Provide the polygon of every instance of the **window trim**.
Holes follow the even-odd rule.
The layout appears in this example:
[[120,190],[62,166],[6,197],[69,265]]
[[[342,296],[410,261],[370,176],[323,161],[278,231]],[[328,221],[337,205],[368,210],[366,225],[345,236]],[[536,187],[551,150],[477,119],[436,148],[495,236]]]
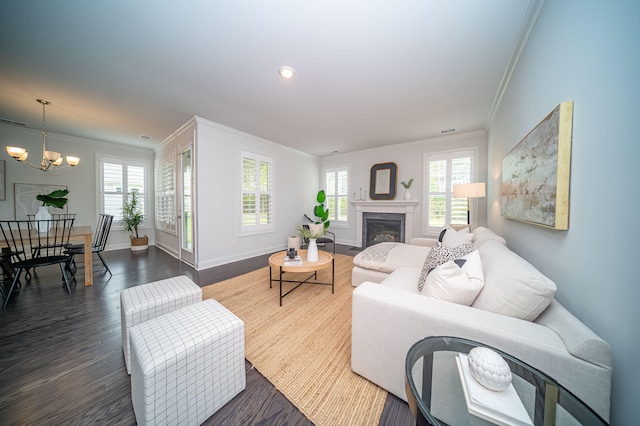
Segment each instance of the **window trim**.
[[327,200],[324,205],[326,205],[330,196],[328,194],[327,181],[327,175],[331,173],[335,174],[336,190],[336,195],[331,197],[336,198],[336,206],[338,201],[337,187],[338,183],[337,174],[342,171],[347,171],[347,188],[346,192],[347,204],[347,220],[337,220],[330,219],[330,227],[334,226],[338,228],[348,228],[351,220],[351,214],[349,214],[349,196],[351,185],[351,179],[350,166],[346,165],[342,166],[327,167],[323,169],[323,188],[324,188]]
[[[240,182],[239,197],[240,199],[238,204],[239,212],[237,216],[239,219],[239,235],[242,236],[271,233],[275,232],[276,216],[276,184],[275,186],[276,174],[275,159],[274,157],[243,150],[240,153]],[[271,197],[271,211],[270,215],[271,219],[270,223],[264,224],[259,224],[248,226],[244,226],[243,221],[243,211],[244,195],[245,191],[243,187],[243,181],[244,159],[249,158],[255,160],[259,163],[265,161],[270,164],[271,182],[271,187],[269,193]],[[257,188],[259,188],[259,182],[257,182]],[[258,189],[257,193],[260,193]]]
[[[128,166],[142,166],[145,171],[143,200],[145,208],[144,215],[145,219],[139,227],[139,229],[147,229],[151,227],[151,221],[149,220],[150,208],[151,205],[149,200],[150,194],[149,190],[150,184],[149,172],[151,169],[149,161],[143,160],[133,159],[111,155],[97,154],[96,159],[97,166],[96,168],[97,176],[96,180],[98,188],[97,193],[101,195],[97,199],[97,210],[101,213],[105,213],[104,192],[104,182],[103,163],[122,164],[125,168]],[[119,220],[115,220],[111,229],[120,230],[125,229]],[[125,192],[123,187],[123,194],[128,193],[128,185]]]
[[[154,172],[155,191],[154,196],[155,229],[173,235],[177,235],[177,217],[176,213],[177,199],[177,154],[175,149],[171,149],[164,157],[157,159]],[[158,215],[162,213],[159,208],[159,197],[165,197],[173,201],[173,210],[169,215],[170,217],[172,213],[173,223],[167,222],[159,219]],[[165,164],[169,164],[173,169],[173,192],[165,190],[165,185],[163,185],[163,180],[164,176],[162,174]]]
[[[422,219],[423,235],[436,235],[441,231],[442,227],[429,226],[429,197],[430,193],[429,189],[430,171],[429,163],[438,159],[447,159],[447,184],[450,188],[446,195],[446,206],[445,226],[450,223],[451,217],[451,205],[453,190],[452,192],[450,161],[454,158],[458,158],[465,157],[464,153],[470,153],[471,162],[470,179],[477,182],[479,174],[478,169],[479,154],[480,150],[479,146],[470,146],[447,150],[423,153],[423,177],[424,181],[423,188],[423,195],[424,205]],[[471,213],[470,221],[472,228],[478,220],[477,199],[470,199]]]

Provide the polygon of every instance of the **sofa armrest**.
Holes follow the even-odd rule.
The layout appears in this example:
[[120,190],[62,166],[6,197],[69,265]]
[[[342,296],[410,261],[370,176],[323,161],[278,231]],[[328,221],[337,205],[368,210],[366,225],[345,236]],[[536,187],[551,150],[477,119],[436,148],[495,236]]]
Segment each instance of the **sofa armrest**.
[[352,302],[352,370],[406,401],[404,382],[404,365],[407,352],[414,343],[428,336],[455,336],[479,342],[499,349],[539,369],[555,379],[592,407],[606,419],[609,415],[611,369],[590,363],[569,354],[561,338],[550,328],[534,323],[395,289],[366,281],[354,290]]

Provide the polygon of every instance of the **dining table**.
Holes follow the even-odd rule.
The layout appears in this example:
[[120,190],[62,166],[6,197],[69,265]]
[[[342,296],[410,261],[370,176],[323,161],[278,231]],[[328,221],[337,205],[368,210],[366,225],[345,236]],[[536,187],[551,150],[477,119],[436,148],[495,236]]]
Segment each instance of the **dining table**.
[[[92,242],[93,234],[91,226],[72,226],[70,232],[69,242],[82,242],[84,246],[84,286],[93,286],[92,250]],[[0,234],[0,246],[4,246],[6,243]]]
[[82,241],[84,245],[84,282],[85,286],[93,286],[92,253],[92,241],[93,235],[91,226],[72,226],[70,234],[70,241]]

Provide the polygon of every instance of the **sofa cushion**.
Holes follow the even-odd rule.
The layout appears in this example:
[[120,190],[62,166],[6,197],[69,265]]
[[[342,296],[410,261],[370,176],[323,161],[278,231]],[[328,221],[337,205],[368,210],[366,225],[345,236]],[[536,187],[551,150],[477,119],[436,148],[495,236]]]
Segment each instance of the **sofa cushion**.
[[432,269],[446,262],[460,258],[464,256],[472,251],[472,246],[471,242],[468,242],[455,247],[450,247],[441,242],[437,241],[429,252],[424,263],[420,277],[418,281],[418,291],[421,292],[428,274]]
[[489,239],[478,248],[482,261],[485,279],[485,285],[472,306],[479,309],[531,321],[535,320],[549,305],[556,291],[555,283],[542,274],[532,265],[497,241]]
[[422,292],[425,296],[434,297],[443,300],[467,306],[471,305],[484,286],[484,277],[480,255],[477,250],[470,253],[462,258],[447,262],[435,268],[427,277]]
[[484,242],[492,240],[492,241],[496,241],[505,246],[507,246],[507,243],[505,239],[489,229],[484,227],[476,227],[472,233],[474,234],[473,245],[474,249],[478,249]]

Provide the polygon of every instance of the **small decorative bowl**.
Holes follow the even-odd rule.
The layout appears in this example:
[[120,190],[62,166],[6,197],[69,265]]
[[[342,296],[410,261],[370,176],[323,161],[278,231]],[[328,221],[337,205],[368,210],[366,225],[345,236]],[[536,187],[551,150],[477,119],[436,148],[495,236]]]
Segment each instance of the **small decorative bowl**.
[[476,347],[469,352],[468,357],[468,362],[472,376],[482,385],[487,388],[494,391],[502,391],[508,388],[511,382],[512,378],[511,372],[505,360],[493,350],[483,347]]

